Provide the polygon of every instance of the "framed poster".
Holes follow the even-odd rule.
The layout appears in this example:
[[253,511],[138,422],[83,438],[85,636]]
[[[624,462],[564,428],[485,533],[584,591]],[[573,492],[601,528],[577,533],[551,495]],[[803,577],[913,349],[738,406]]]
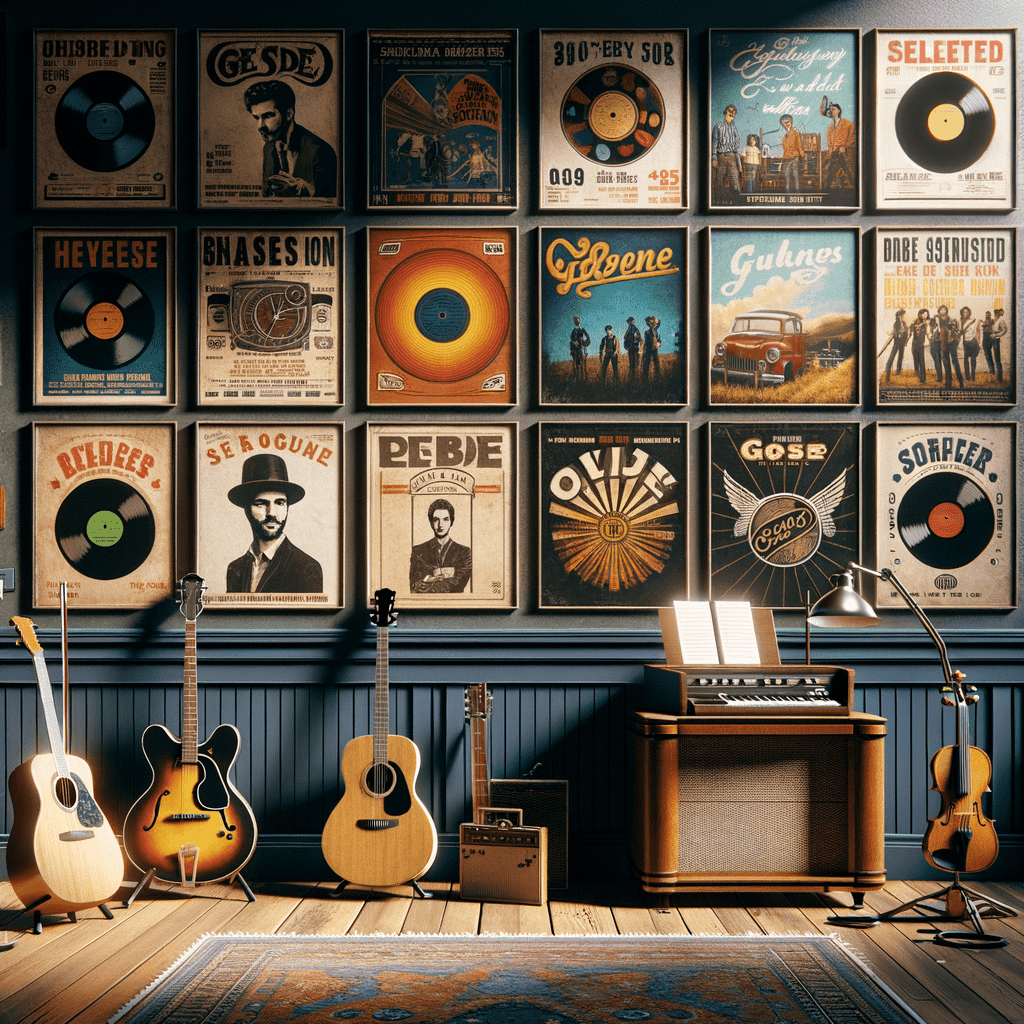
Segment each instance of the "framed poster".
[[[964,423],[880,423],[876,425],[877,456],[876,553],[878,569],[889,567],[921,607],[951,611],[1012,609],[1016,603],[1016,491],[1015,468],[1019,461],[1015,422],[984,422],[974,419]],[[903,597],[882,580],[876,582],[876,607],[906,607]]]
[[860,33],[859,29],[800,30],[786,29],[714,29],[709,32],[709,210],[849,211],[858,209],[861,201],[860,140],[863,125],[860,71]]
[[710,405],[847,406],[859,403],[859,228],[798,228],[708,228]]
[[714,423],[709,424],[710,516],[709,520],[710,596],[711,600],[742,600],[761,607],[803,609],[809,592],[811,603],[833,588],[829,577],[860,556],[860,439],[858,423]]
[[88,30],[61,28],[34,32],[35,160],[35,209],[129,209],[133,211],[176,208],[175,77],[175,30],[96,29]]
[[681,405],[686,403],[687,366],[686,309],[688,238],[686,228],[540,227],[540,405]]
[[518,34],[516,30],[453,30],[441,32],[394,29],[368,32],[368,209],[403,211],[465,210],[474,212],[515,209],[518,204],[517,173]]
[[540,31],[539,209],[543,212],[581,210],[670,213],[685,209],[687,202],[687,30],[576,29]]
[[962,28],[954,29],[876,29],[876,111],[875,204],[880,213],[893,210],[1008,211],[1015,207],[1016,81],[1016,29]]
[[343,403],[343,359],[342,340],[345,231],[340,228],[198,228],[199,296],[197,329],[199,378],[199,405],[337,405]]
[[540,609],[664,607],[687,597],[687,532],[685,528],[688,426],[684,423],[602,423],[598,424],[540,423],[540,502]]
[[343,603],[343,524],[342,520],[343,446],[342,424],[331,422],[282,423],[252,419],[248,422],[196,423],[196,570],[208,584],[204,602],[208,607],[223,608],[310,610],[339,608]]
[[60,582],[66,582],[69,606],[84,609],[141,609],[176,593],[174,540],[177,522],[175,507],[175,426],[174,422],[102,423],[61,421],[33,423],[33,607],[60,608]]
[[367,228],[368,405],[510,405],[516,402],[516,301],[518,234],[514,226],[454,228]]
[[138,228],[108,231],[78,228],[34,229],[34,402],[37,406],[134,405],[174,406],[176,389],[175,329],[176,233],[174,228]]
[[877,227],[875,233],[875,379],[877,404],[881,406],[913,405],[982,406],[1013,405],[1016,400],[1015,330],[1016,234],[1014,228],[930,227]]
[[398,608],[467,609],[508,609],[516,607],[517,439],[515,423],[462,423],[434,424],[420,423],[367,424],[367,592],[385,587],[395,590]]
[[342,30],[292,30],[270,28],[238,31],[202,30],[198,32],[199,208],[300,209],[339,209],[343,206],[342,143],[344,60],[344,35]]

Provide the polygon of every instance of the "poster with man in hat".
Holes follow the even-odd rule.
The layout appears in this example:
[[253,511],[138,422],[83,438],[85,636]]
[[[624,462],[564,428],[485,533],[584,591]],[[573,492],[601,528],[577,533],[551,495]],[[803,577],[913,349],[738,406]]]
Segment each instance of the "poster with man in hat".
[[201,510],[197,530],[197,572],[204,577],[208,588],[203,604],[224,607],[340,608],[340,537],[341,435],[336,424],[305,423],[284,425],[204,424],[197,425],[197,507]]

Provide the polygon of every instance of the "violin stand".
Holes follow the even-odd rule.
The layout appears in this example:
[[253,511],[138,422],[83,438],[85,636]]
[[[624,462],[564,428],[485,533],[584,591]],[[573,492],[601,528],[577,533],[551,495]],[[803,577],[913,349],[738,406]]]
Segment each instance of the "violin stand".
[[[1015,917],[1019,914],[1014,908],[984,895],[961,884],[959,872],[954,872],[954,882],[945,888],[916,898],[882,914],[860,917],[832,916],[829,920],[838,923],[871,927],[883,921],[918,920],[913,917],[899,917],[904,911],[914,908],[920,913],[947,920],[969,920],[975,931],[941,931],[936,933],[935,940],[939,944],[970,949],[999,948],[1008,945],[1008,939],[984,932],[982,917]],[[919,905],[930,901],[945,902],[945,911]]]

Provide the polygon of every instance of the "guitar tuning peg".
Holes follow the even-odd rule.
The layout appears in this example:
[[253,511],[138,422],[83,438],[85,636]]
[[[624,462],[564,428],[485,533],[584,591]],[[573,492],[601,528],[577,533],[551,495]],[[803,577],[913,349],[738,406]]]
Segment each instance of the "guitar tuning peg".
[[981,698],[977,695],[972,695],[965,698],[965,702],[970,705],[976,704]]
[[949,698],[942,698],[942,704],[948,706],[953,706],[954,701]]
[[978,687],[973,685],[969,685],[965,687],[965,690],[969,692],[976,692]]

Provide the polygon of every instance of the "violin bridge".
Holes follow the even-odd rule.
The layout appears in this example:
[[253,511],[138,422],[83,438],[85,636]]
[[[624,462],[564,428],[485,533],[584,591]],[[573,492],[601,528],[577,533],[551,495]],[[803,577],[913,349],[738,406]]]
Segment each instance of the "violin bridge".
[[[182,845],[178,851],[178,858],[181,882],[181,886],[187,888],[196,888],[196,878],[200,854],[199,846],[191,842]],[[191,873],[189,874],[188,865],[191,861]]]

